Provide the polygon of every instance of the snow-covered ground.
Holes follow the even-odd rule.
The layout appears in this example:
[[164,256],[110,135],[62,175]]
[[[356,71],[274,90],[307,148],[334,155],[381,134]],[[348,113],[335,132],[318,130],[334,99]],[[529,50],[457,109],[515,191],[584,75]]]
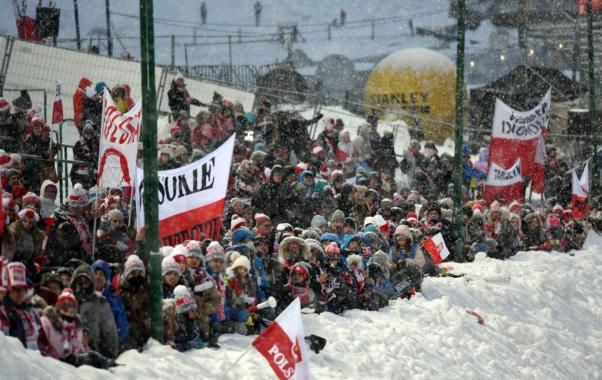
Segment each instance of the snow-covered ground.
[[[410,300],[397,300],[379,312],[349,311],[340,316],[329,313],[304,316],[305,332],[325,337],[329,342],[320,354],[310,353],[311,370],[315,379],[482,379],[489,378],[514,379],[602,379],[602,276],[598,275],[602,262],[602,252],[597,248],[568,254],[536,252],[520,253],[506,262],[489,259],[480,254],[473,264],[451,264],[454,273],[465,273],[463,278],[427,278],[421,293]],[[251,350],[225,378],[223,374],[249,346],[253,338],[226,334],[220,338],[221,350],[205,349],[182,354],[152,341],[142,354],[129,350],[117,359],[120,366],[108,372],[86,367],[77,369],[22,348],[19,342],[0,334],[0,366],[2,379],[126,379],[270,379],[275,378],[268,364],[258,352]],[[465,310],[474,310],[484,318],[483,326]]]

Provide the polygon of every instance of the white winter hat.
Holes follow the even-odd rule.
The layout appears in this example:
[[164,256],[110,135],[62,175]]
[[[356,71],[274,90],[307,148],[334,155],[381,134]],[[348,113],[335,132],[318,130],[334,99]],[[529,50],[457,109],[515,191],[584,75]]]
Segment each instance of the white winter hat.
[[361,267],[362,257],[356,254],[352,254],[347,257],[347,262],[348,266],[357,265],[355,266]]
[[162,255],[164,257],[169,257],[174,248],[175,247],[169,246],[164,246],[160,248],[159,251]]
[[237,257],[233,262],[231,267],[233,271],[237,268],[239,267],[243,267],[244,268],[249,272],[251,268],[251,264],[249,260],[246,256],[241,256]]
[[169,273],[174,272],[180,274],[180,271],[178,263],[171,257],[165,257],[162,261],[161,267],[162,271],[162,277],[163,277]]
[[176,313],[185,313],[189,311],[197,308],[197,305],[189,290],[186,286],[182,285],[177,285],[174,290],[174,296],[176,308]]
[[240,227],[245,226],[247,225],[246,220],[238,215],[237,214],[233,214],[231,218],[231,231],[233,231]]
[[24,208],[18,213],[19,219],[23,220],[27,219],[36,223],[40,222],[39,221],[39,217],[38,213],[33,210],[29,208]]

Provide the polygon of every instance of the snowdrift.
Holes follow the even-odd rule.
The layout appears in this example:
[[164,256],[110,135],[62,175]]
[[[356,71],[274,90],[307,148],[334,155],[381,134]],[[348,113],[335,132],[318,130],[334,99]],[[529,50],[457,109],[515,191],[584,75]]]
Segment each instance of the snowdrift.
[[[602,253],[597,247],[570,255],[565,254],[537,252],[520,253],[506,262],[489,259],[480,254],[473,264],[448,264],[454,273],[466,273],[462,278],[430,278],[425,280],[422,293],[409,300],[397,300],[381,312],[351,311],[341,314],[304,315],[305,331],[325,337],[328,341],[326,348],[318,355],[311,353],[311,370],[315,379],[480,379],[484,378],[523,379],[602,379],[602,277],[597,273],[602,265]],[[224,372],[250,344],[252,337],[229,335],[220,337],[221,350],[205,349],[182,354],[154,342],[150,343],[143,354],[129,350],[117,359],[120,366],[108,372],[86,367],[77,369],[22,348],[18,341],[0,334],[0,366],[3,379],[31,379],[44,378],[67,379],[180,379],[193,378],[222,379]],[[225,378],[235,379],[274,379],[273,375],[266,361],[252,349]],[[473,310],[483,317],[484,325],[479,324],[466,310]]]

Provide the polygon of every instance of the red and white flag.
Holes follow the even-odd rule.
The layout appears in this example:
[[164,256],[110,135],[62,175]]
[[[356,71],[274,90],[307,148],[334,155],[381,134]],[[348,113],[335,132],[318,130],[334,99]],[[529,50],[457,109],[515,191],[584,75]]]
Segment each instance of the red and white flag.
[[61,82],[57,81],[56,83],[55,96],[53,105],[52,124],[58,124],[63,122],[64,117],[63,113],[63,109],[61,93]]
[[510,168],[506,169],[499,166],[495,163],[490,164],[487,181],[483,197],[488,204],[496,200],[496,196],[502,196],[505,202],[509,203],[514,200],[522,201],[524,197],[524,189],[523,178],[521,174],[521,161],[519,158]]
[[[158,172],[159,233],[161,246],[174,246],[188,240],[195,240],[202,241],[206,239],[218,240],[220,236],[222,218],[235,139],[233,134],[227,141],[214,151],[208,154],[201,159],[182,167]],[[145,223],[143,201],[144,188],[143,183],[143,172],[142,168],[137,168],[136,187],[137,228],[138,232],[143,233]]]
[[310,379],[309,360],[305,347],[304,336],[304,332],[299,298],[295,298],[293,302],[277,317],[275,321],[271,324],[251,343],[266,359],[269,363],[277,377],[281,380],[293,379],[298,380]]
[[549,90],[538,105],[529,111],[516,111],[498,99],[496,99],[490,146],[490,162],[505,168],[511,167],[519,157],[521,161],[521,174],[525,177],[533,177],[535,172],[535,157],[538,150],[539,138],[543,131],[547,130],[549,121],[549,115],[551,96],[551,91]]
[[138,149],[138,143],[141,130],[141,101],[137,102],[131,110],[124,114],[119,111],[113,101],[109,91],[104,91],[103,102],[103,109],[100,139],[99,163],[97,179],[98,188],[114,188],[135,186],[134,177],[136,171],[136,160]]
[[588,163],[587,161],[580,179],[579,177],[578,179],[576,171],[572,171],[572,206],[573,218],[576,220],[582,220],[586,218],[589,212],[589,203],[588,199],[589,195],[589,172]]
[[439,264],[448,257],[450,253],[444,241],[443,237],[441,233],[436,234],[428,239],[423,243],[423,247],[430,255],[432,259],[435,264]]

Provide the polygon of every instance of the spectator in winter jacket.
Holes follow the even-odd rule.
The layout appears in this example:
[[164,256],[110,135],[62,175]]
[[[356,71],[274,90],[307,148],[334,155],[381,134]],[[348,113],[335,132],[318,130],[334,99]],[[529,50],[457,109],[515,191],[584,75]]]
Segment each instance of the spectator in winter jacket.
[[121,344],[121,351],[132,349],[136,349],[140,351],[149,339],[151,331],[150,302],[148,285],[145,268],[141,259],[136,255],[130,255],[124,265],[124,271],[120,278],[120,296],[124,305],[128,322],[128,336]]
[[66,288],[60,295],[55,305],[46,307],[41,318],[41,331],[39,339],[39,346],[42,354],[72,364],[78,364],[78,357],[88,349],[84,344],[84,338],[80,319],[77,313],[78,304],[73,292],[70,288]]
[[199,317],[196,302],[190,293],[187,287],[183,285],[178,285],[174,291],[175,297],[176,313],[177,329],[175,335],[175,348],[182,352],[190,350],[203,348],[208,345],[202,340],[200,330],[197,321]]
[[203,104],[196,99],[191,97],[186,87],[184,78],[181,74],[177,74],[170,86],[168,93],[168,104],[173,117],[175,120],[179,117],[180,111],[184,111],[190,118],[190,106],[193,105],[199,106]]
[[497,245],[497,249],[493,252],[488,249],[488,256],[500,259],[506,259],[515,254],[518,249],[515,230],[510,221],[508,211],[500,206],[499,202],[495,201],[490,205],[489,213],[487,215],[487,222],[485,225],[485,230],[488,237],[496,241]]
[[184,284],[184,280],[181,277],[180,266],[173,257],[169,256],[163,258],[161,267],[162,271],[163,285],[163,298],[174,298],[174,294],[173,292],[176,286],[180,284]]
[[285,201],[289,196],[288,192],[289,186],[284,180],[286,171],[281,165],[273,165],[269,181],[261,186],[257,194],[252,201],[252,205],[256,210],[261,210],[273,220],[277,223],[283,220]]
[[81,124],[80,131],[85,125],[88,121],[96,130],[100,131],[100,127],[102,116],[102,93],[107,86],[105,82],[100,82],[95,85],[86,88],[86,96],[84,100]]
[[88,192],[79,184],[76,184],[68,197],[66,202],[67,206],[56,211],[52,219],[46,247],[46,254],[52,266],[64,266],[71,258],[86,260],[91,259],[92,247],[92,241],[88,227],[88,222],[85,217],[86,210],[89,204]]
[[108,358],[114,359],[118,353],[118,337],[117,328],[110,304],[104,297],[100,296],[95,293],[95,274],[89,265],[83,264],[76,269],[72,277],[70,286],[73,290],[79,305],[79,312],[82,323],[82,328],[88,331],[89,347],[93,350]]
[[201,242],[192,240],[184,243],[187,267],[184,275],[193,292],[193,295],[197,303],[197,308],[199,315],[199,324],[201,328],[203,339],[211,345],[215,346],[217,341],[217,336],[212,331],[210,322],[211,314],[215,313],[221,302],[221,298],[216,288],[215,283],[212,278],[205,270],[203,265],[205,258],[202,253]]
[[256,286],[249,273],[251,269],[251,264],[249,259],[245,256],[239,256],[232,264],[230,268],[231,275],[229,275],[228,280],[227,301],[230,308],[230,314],[229,319],[235,323],[234,328],[236,332],[243,335],[247,335],[247,320],[249,316],[248,307],[253,306],[257,303],[257,291]]
[[105,298],[109,304],[114,317],[117,330],[119,343],[121,343],[128,337],[128,321],[123,302],[114,292],[111,286],[111,282],[112,278],[108,262],[97,260],[92,264],[91,268],[95,274],[95,292]]
[[540,217],[535,213],[530,213],[523,218],[524,244],[524,248],[527,250],[540,250],[549,251],[552,249],[552,245],[545,233]]
[[79,129],[83,128],[82,127],[82,119],[84,106],[84,102],[86,97],[86,89],[92,85],[92,82],[88,78],[82,77],[79,82],[78,86],[73,96],[73,107],[74,115],[73,117],[75,126]]
[[56,203],[56,198],[58,191],[58,189],[55,183],[49,180],[45,180],[42,184],[40,188],[40,215],[43,221],[52,216],[54,212],[58,209],[58,205]]
[[35,273],[35,268],[34,261],[42,252],[42,248],[45,237],[43,232],[36,227],[39,220],[39,216],[34,210],[28,209],[24,209],[19,212],[19,220],[12,223],[9,227],[14,237],[15,243],[15,251],[13,260],[23,262],[31,273]]
[[73,149],[74,160],[84,162],[87,164],[74,164],[71,169],[70,176],[73,184],[80,183],[87,189],[95,185],[96,183],[96,168],[98,167],[99,151],[99,140],[95,133],[94,128],[90,123],[86,123],[84,127],[83,126],[82,136],[76,143]]
[[14,337],[20,340],[25,348],[37,350],[40,326],[40,321],[38,313],[27,300],[28,296],[27,271],[24,264],[17,262],[13,262],[6,265],[3,276],[5,276],[7,295],[4,299],[0,313],[0,330],[9,336]]
[[54,164],[51,160],[58,151],[56,144],[52,143],[49,137],[44,135],[43,130],[44,127],[48,128],[41,119],[35,117],[32,121],[32,133],[25,138],[22,150],[23,153],[39,157],[45,161],[29,159],[25,159],[25,170],[24,175],[25,181],[30,189],[35,189],[39,188],[43,180],[55,177]]
[[134,246],[133,235],[129,230],[124,221],[124,216],[121,210],[117,209],[112,209],[101,219],[100,226],[97,232],[98,243],[97,241],[98,257],[109,262],[116,263],[122,263],[133,251]]

